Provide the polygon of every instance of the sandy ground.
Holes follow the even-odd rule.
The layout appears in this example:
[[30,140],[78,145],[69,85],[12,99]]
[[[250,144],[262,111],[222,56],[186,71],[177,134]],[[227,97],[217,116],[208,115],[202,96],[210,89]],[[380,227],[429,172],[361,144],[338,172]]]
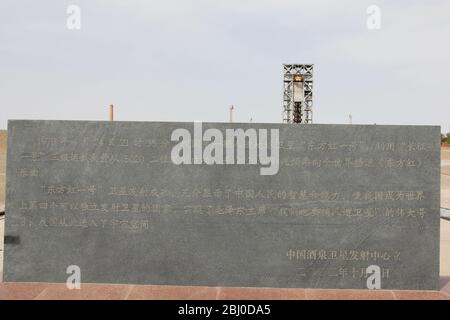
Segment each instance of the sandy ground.
[[[440,238],[441,236],[440,251],[440,274],[446,276],[450,276],[450,221],[445,220],[441,219],[441,231]],[[441,157],[441,206],[446,208],[450,208],[450,148],[446,148],[442,150]]]
[[3,246],[4,228],[4,217],[2,217],[0,221],[0,282],[2,282],[3,278]]
[[[441,219],[441,230],[440,237],[441,235],[440,250],[440,272],[441,276],[450,276],[450,221],[448,221]],[[450,148],[442,149],[441,160],[441,207],[450,208]],[[6,157],[5,158],[6,140],[6,135],[4,131],[0,131],[0,206],[4,205],[4,180]],[[3,269],[3,247],[4,225],[4,217],[0,217],[0,282],[2,281]]]

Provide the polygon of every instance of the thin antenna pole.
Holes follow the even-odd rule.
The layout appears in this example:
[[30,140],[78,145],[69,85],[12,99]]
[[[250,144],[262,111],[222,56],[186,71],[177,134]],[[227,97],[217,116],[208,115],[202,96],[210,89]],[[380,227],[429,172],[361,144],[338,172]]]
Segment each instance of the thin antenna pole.
[[352,116],[353,115],[349,114],[349,124],[352,124]]
[[233,113],[234,107],[235,106],[231,105],[230,110],[230,123],[233,122]]
[[109,121],[114,121],[114,107],[112,103],[109,107]]

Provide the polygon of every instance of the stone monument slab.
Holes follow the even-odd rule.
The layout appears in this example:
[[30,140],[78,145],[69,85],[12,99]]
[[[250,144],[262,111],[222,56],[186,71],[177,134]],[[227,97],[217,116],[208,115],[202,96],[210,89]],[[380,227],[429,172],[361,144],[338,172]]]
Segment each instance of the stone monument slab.
[[440,128],[435,126],[414,126],[224,123],[58,121],[11,120],[8,124],[8,137],[4,282],[66,282],[74,266],[80,270],[82,283],[115,283],[254,287],[365,288],[379,280],[381,289],[439,289]]

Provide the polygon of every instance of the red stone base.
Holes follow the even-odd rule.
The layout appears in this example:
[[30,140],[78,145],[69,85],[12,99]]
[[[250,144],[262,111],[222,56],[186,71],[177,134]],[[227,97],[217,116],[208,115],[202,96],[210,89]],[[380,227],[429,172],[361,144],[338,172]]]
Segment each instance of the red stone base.
[[172,300],[176,299],[185,300],[200,300],[204,299],[213,300],[219,299],[254,300],[303,300],[334,299],[347,300],[351,299],[364,300],[401,300],[410,299],[414,300],[431,299],[450,300],[450,277],[441,277],[441,291],[410,291],[388,290],[347,290],[301,289],[255,288],[202,287],[172,286],[132,285],[97,284],[82,284],[80,290],[68,290],[64,284],[40,283],[0,283],[0,300],[9,300],[18,299],[27,300],[31,299],[44,300],[77,300],[81,299],[110,300],[123,299],[127,300],[152,299]]

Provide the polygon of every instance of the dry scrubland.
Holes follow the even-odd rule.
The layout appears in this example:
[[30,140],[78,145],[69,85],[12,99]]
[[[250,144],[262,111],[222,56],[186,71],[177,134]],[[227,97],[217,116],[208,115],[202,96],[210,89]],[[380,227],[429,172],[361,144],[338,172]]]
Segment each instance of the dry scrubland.
[[[450,148],[443,148],[442,150],[441,165],[441,206],[443,207],[450,208]],[[441,219],[441,275],[450,276],[450,221],[445,221]],[[6,131],[0,129],[0,207],[4,206],[5,182],[6,156]],[[4,218],[0,222],[0,281],[2,278],[3,250]]]

